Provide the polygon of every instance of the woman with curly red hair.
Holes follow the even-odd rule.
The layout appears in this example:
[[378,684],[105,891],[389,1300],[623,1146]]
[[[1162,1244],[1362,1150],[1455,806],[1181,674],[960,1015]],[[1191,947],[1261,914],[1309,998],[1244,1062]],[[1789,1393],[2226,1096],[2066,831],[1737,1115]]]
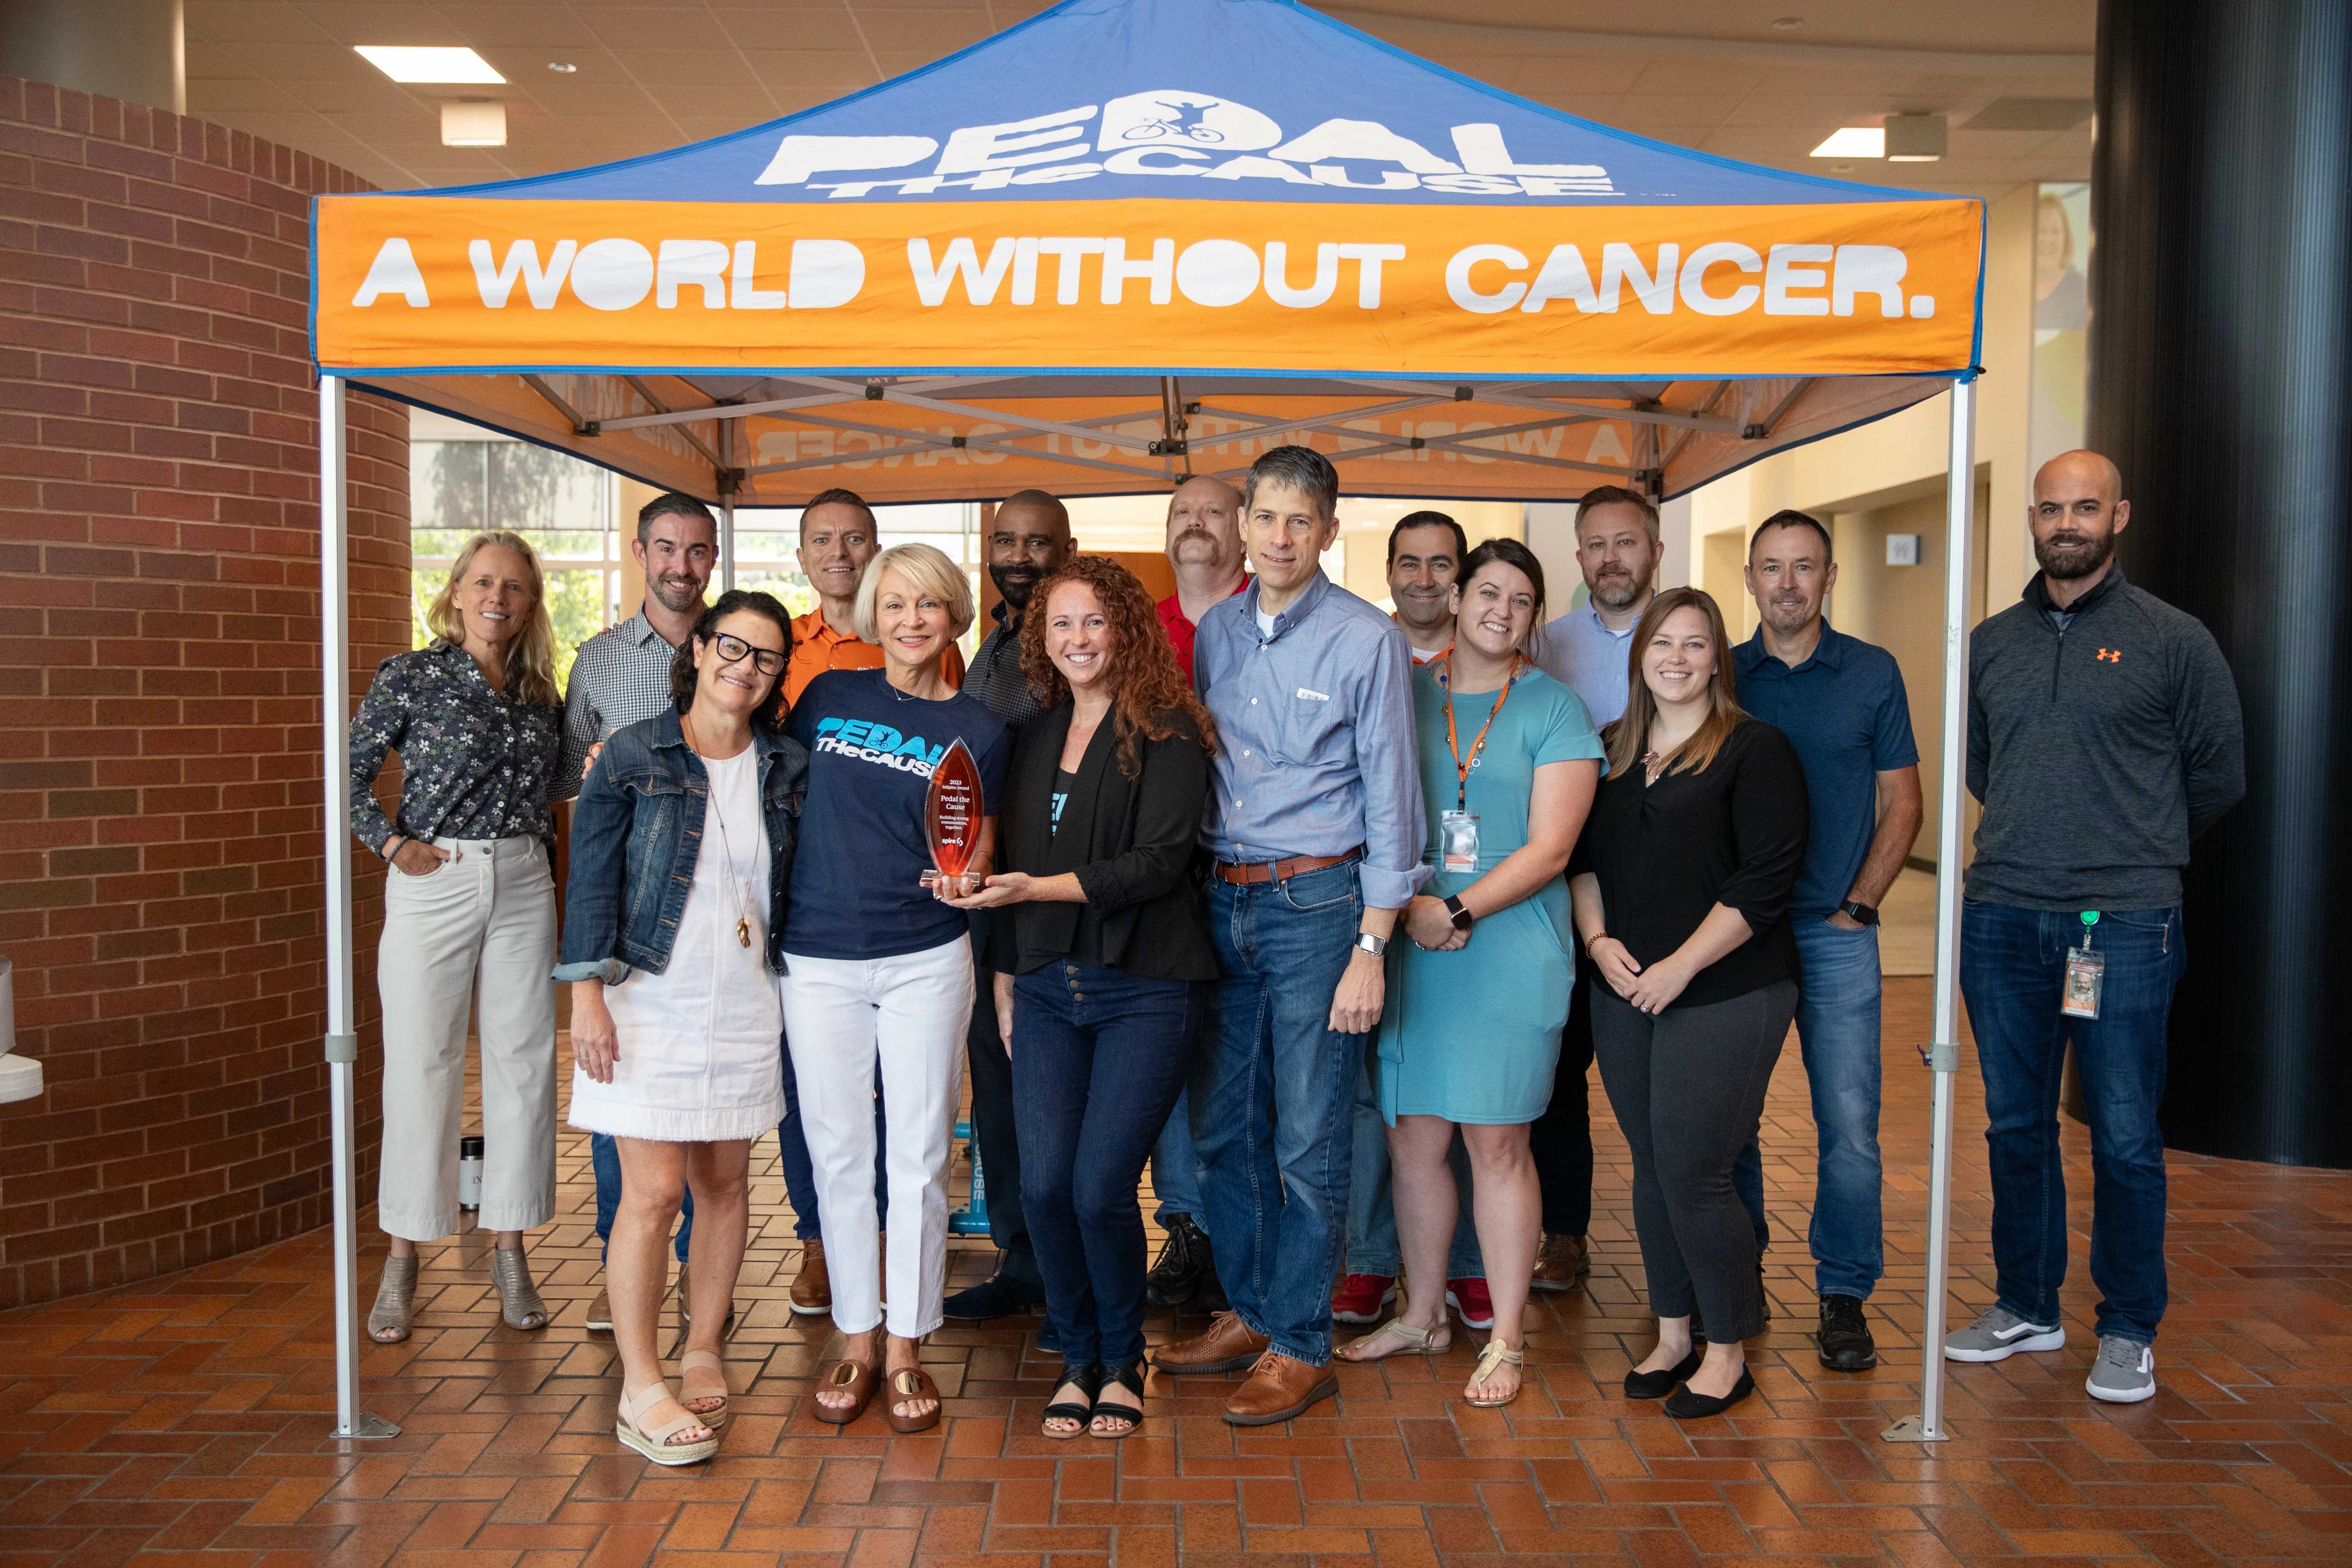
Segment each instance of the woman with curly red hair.
[[1217,967],[1198,889],[1189,873],[1209,788],[1214,727],[1160,629],[1152,599],[1133,574],[1108,556],[1076,556],[1035,590],[1021,630],[1024,669],[1052,706],[1023,730],[1009,768],[999,818],[1003,868],[961,908],[1013,908],[997,938],[998,1005],[1013,1062],[1015,1115],[1023,1159],[1023,1199],[1066,1369],[1042,1428],[1049,1437],[1125,1437],[1142,1420],[1145,1236],[1136,1191],[1143,1163],[1182,1085]]

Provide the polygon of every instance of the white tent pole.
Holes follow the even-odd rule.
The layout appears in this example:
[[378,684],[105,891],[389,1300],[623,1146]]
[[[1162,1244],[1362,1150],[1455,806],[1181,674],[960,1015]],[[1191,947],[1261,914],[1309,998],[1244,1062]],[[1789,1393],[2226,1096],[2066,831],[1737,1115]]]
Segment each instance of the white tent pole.
[[320,471],[321,679],[327,1007],[324,1055],[330,1071],[337,1403],[335,1436],[344,1438],[396,1436],[399,1427],[358,1408],[358,1310],[354,1124],[354,1076],[358,1053],[355,1015],[348,774],[349,645],[345,391],[341,378],[322,373],[320,382]]
[[1972,564],[1974,477],[1973,381],[1965,377],[1955,381],[1950,395],[1950,441],[1948,471],[1944,670],[1938,836],[1935,973],[1931,1044],[1923,1051],[1933,1078],[1920,1413],[1890,1426],[1881,1436],[1890,1441],[1941,1442],[1953,1436],[1943,1421],[1944,1371],[1943,1346],[1947,1323],[1953,1096],[1958,1062],[1958,972],[1962,883],[1961,866],[1969,671],[1968,652]]

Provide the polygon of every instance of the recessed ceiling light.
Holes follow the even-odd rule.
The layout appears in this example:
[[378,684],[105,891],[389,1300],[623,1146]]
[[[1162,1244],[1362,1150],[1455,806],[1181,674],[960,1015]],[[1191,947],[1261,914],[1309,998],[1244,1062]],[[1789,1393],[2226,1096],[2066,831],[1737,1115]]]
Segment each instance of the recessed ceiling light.
[[500,84],[507,80],[469,47],[439,47],[356,46],[355,50],[396,82],[443,84]]
[[1885,155],[1885,132],[1882,126],[1849,126],[1839,129],[1811,151],[1811,157],[1880,158]]
[[546,67],[550,72],[567,75],[575,73],[578,68],[575,63],[559,61],[550,61]]
[[440,106],[442,144],[450,147],[500,147],[507,143],[506,105],[498,101],[446,101]]
[[1790,16],[1776,18],[1769,24],[1773,29],[1785,31],[1801,29],[1805,24],[1802,17]]
[[1855,165],[1849,163],[1842,163],[1831,165],[1831,172],[1834,174],[1844,174],[1853,172]]

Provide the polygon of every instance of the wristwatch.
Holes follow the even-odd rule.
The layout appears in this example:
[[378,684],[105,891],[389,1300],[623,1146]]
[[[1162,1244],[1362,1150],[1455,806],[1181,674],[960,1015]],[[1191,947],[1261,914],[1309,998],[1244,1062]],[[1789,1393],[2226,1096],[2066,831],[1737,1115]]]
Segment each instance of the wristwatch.
[[1463,904],[1458,895],[1445,897],[1443,901],[1454,929],[1458,931],[1468,932],[1474,924],[1475,917]]
[[1389,944],[1388,939],[1367,932],[1360,932],[1353,945],[1358,949],[1375,957],[1383,956]]
[[1875,908],[1852,900],[1841,904],[1840,911],[1864,927],[1875,926],[1879,921],[1879,910]]

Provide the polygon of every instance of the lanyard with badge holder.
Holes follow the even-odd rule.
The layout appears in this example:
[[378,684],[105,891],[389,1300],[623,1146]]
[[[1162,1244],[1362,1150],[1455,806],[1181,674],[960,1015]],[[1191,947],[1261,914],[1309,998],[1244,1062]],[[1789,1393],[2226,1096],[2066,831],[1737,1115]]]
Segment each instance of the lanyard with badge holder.
[[1445,691],[1446,733],[1457,777],[1457,808],[1441,813],[1441,868],[1447,872],[1475,872],[1479,860],[1479,818],[1466,810],[1466,783],[1471,772],[1479,764],[1487,735],[1520,675],[1525,658],[1515,654],[1511,668],[1473,743],[1466,761],[1459,745],[1450,675],[1452,650],[1451,647],[1435,662],[1434,679]]
[[2062,1011],[2064,1016],[2093,1020],[2098,1018],[2104,977],[2104,956],[2093,949],[2094,929],[2101,917],[2098,910],[2084,910],[2079,915],[2084,932],[2080,948],[2068,948],[2063,997]]

